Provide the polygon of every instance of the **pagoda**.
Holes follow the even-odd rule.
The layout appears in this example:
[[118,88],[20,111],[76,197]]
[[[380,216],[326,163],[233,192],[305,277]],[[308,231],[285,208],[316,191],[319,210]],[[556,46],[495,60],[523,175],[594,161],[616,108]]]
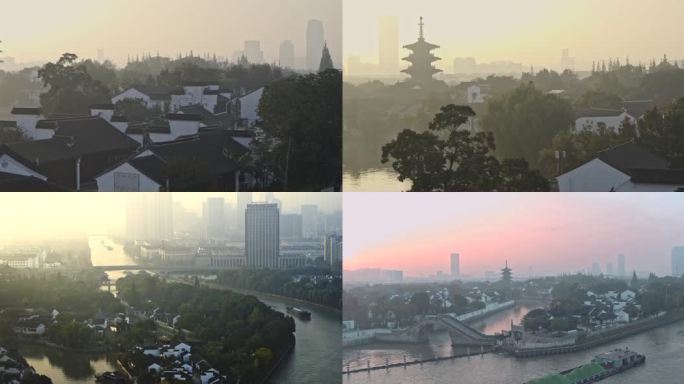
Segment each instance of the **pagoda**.
[[501,281],[506,284],[510,284],[512,280],[512,269],[508,267],[508,264],[506,259],[505,266],[501,271]]
[[417,42],[403,46],[412,52],[409,56],[402,59],[412,64],[409,67],[401,71],[412,77],[406,82],[424,87],[433,85],[437,80],[433,79],[433,75],[443,72],[435,67],[431,63],[442,59],[433,55],[431,51],[440,47],[427,42],[424,37],[423,26],[424,28],[423,18],[420,16],[419,31],[419,37]]

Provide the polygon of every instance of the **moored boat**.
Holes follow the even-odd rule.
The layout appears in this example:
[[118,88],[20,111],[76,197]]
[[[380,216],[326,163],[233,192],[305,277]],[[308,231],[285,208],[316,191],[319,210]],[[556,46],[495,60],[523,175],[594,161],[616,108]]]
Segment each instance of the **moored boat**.
[[611,351],[597,355],[588,363],[559,373],[547,376],[527,382],[526,384],[545,384],[558,383],[579,384],[596,383],[606,378],[623,372],[634,367],[644,363],[646,358],[644,355],[635,352],[628,349],[615,349]]
[[287,306],[286,308],[288,312],[293,314],[300,318],[302,320],[310,320],[311,318],[311,313],[309,312],[296,307]]

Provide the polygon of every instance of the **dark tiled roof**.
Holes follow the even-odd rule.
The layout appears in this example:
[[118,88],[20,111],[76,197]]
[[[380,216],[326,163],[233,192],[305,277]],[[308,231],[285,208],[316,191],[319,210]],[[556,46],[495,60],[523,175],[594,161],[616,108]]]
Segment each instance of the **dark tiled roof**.
[[0,120],[0,128],[15,128],[16,126],[16,121],[12,121]]
[[89,106],[89,109],[108,110],[115,110],[115,105],[113,104],[93,104]]
[[28,168],[37,173],[40,173],[31,161],[23,157],[19,154],[6,145],[0,144],[0,157],[6,155],[12,158],[24,166]]
[[221,90],[217,90],[205,89],[203,93],[205,95],[219,95],[223,92]]
[[149,148],[163,160],[168,164],[182,164],[194,166],[209,174],[213,174],[220,175],[232,172],[238,169],[238,165],[231,157],[238,157],[248,152],[246,148],[235,141],[228,132],[221,130],[212,130],[214,131],[203,132],[191,138],[164,143],[154,144]]
[[194,114],[180,113],[171,113],[166,115],[167,120],[182,121],[202,121],[202,116]]
[[41,109],[39,108],[26,108],[16,107],[12,109],[11,114],[16,115],[40,115],[41,113]]
[[633,117],[638,119],[642,116],[647,112],[655,108],[656,107],[655,103],[651,100],[637,100],[633,101],[624,101],[623,105],[628,114]]
[[154,100],[170,100],[170,93],[168,89],[161,87],[157,87],[145,85],[136,85],[129,88],[130,89],[134,89],[148,96]]
[[0,172],[0,191],[5,192],[54,192],[67,191],[67,189],[52,183],[30,176],[25,176]]
[[15,143],[10,144],[10,148],[21,156],[34,162],[42,163],[66,159],[74,159],[84,155],[93,154],[103,152],[123,150],[135,150],[139,144],[100,117],[60,120],[56,121],[57,126],[54,137],[50,139]]
[[166,182],[169,177],[166,165],[163,160],[156,155],[151,155],[149,156],[137,157],[130,160],[128,163],[143,174],[162,186],[166,186]]
[[201,116],[203,123],[208,126],[220,126],[225,128],[232,127],[233,120],[232,117],[225,113],[216,115],[209,111],[203,106],[198,104],[186,106],[180,108],[179,110],[185,114],[192,114]]
[[667,184],[684,185],[684,169],[629,169],[627,173],[631,176],[631,182],[653,184]]
[[623,172],[628,174],[628,170],[633,169],[665,169],[670,167],[670,163],[666,160],[652,153],[644,148],[633,142],[626,143],[603,151],[597,154],[598,159]]
[[126,134],[136,134],[141,135],[147,133],[154,133],[171,134],[169,122],[165,120],[154,120],[154,121],[129,125],[126,131]]
[[218,82],[198,81],[188,81],[183,83],[182,82],[182,86],[214,86],[219,85]]
[[125,116],[117,115],[113,115],[111,119],[111,122],[129,122],[128,118]]

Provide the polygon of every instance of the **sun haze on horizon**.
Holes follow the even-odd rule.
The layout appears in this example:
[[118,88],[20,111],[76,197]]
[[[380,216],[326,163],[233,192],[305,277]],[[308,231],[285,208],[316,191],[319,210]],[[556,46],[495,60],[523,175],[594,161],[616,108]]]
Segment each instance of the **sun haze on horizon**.
[[497,272],[507,260],[518,275],[528,275],[530,271],[536,276],[585,271],[598,261],[602,268],[610,261],[615,267],[618,254],[624,254],[627,260],[627,270],[645,271],[666,274],[670,272],[670,254],[672,247],[684,245],[684,201],[675,194],[669,195],[630,194],[619,196],[615,194],[579,194],[567,195],[511,193],[507,194],[467,193],[395,194],[353,193],[344,197],[344,231],[345,235],[344,270],[368,268],[396,269],[403,270],[405,276],[419,277],[449,271],[449,254],[459,252],[462,274],[480,278],[488,271]]
[[[551,0],[547,1],[527,0],[512,1],[486,0],[428,0],[416,2],[345,0],[343,6],[344,54],[345,66],[350,56],[358,56],[364,63],[378,64],[379,19],[383,17],[396,17],[400,47],[417,40],[419,17],[424,17],[426,41],[442,46],[434,54],[443,59],[435,65],[451,74],[454,58],[474,57],[479,63],[510,61],[537,68],[545,67],[558,70],[563,49],[569,49],[570,55],[575,58],[575,70],[590,70],[594,60],[629,59],[634,64],[662,58],[664,54],[673,59],[684,59],[684,49],[679,34],[673,32],[681,29],[680,15],[684,13],[684,2],[676,0],[657,0],[649,2],[638,0]],[[406,56],[407,51],[400,48],[399,58]],[[407,67],[406,63],[400,63],[400,68]]]
[[179,53],[186,54],[193,50],[196,55],[211,54],[230,58],[234,51],[242,49],[244,40],[260,40],[266,63],[277,62],[279,45],[285,40],[291,40],[295,45],[295,56],[300,57],[306,54],[306,28],[309,19],[321,20],[331,54],[336,65],[341,65],[341,0],[198,0],[190,3],[177,0],[84,0],[38,1],[5,0],[2,4],[3,21],[0,25],[1,55],[14,58],[18,62],[54,61],[64,52],[76,53],[79,57],[97,59],[98,50],[102,50],[105,56],[119,66],[125,65],[128,56],[149,54],[175,58]]

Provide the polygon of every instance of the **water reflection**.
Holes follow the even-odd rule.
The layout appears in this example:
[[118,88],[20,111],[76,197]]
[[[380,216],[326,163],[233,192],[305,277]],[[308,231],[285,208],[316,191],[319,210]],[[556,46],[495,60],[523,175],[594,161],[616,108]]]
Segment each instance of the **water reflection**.
[[345,171],[343,178],[343,190],[346,192],[396,192],[408,191],[411,187],[410,181],[401,182],[397,180],[397,175],[393,170],[385,168],[372,168],[356,172]]
[[113,355],[89,353],[80,353],[68,351],[37,345],[23,345],[19,347],[19,352],[36,371],[51,378],[54,384],[67,383],[92,383],[96,373],[106,371],[110,371],[115,369],[116,360]]

